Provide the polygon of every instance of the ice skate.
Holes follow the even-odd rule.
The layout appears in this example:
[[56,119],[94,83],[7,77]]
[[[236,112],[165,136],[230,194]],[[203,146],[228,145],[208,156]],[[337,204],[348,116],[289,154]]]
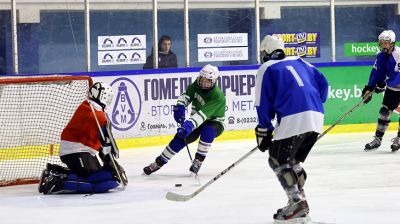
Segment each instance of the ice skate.
[[55,164],[53,164],[47,163],[46,168],[49,171],[53,171],[59,173],[68,174],[70,170],[68,168]]
[[364,151],[372,151],[378,149],[381,145],[381,141],[382,141],[379,137],[375,136],[374,135],[374,140],[373,138],[372,142],[366,144],[365,147]]
[[307,216],[309,212],[309,208],[306,200],[300,200],[296,202],[290,199],[288,205],[278,210],[273,216],[274,220],[289,220],[297,218],[307,218]]
[[45,190],[45,186],[47,182],[47,180],[50,174],[49,170],[45,169],[44,171],[43,169],[41,176],[38,188],[39,193],[43,193]]
[[192,164],[189,170],[194,174],[197,175],[197,174],[201,167],[202,163],[200,160],[196,159],[194,159]]
[[156,158],[156,161],[150,164],[150,165],[143,168],[144,174],[145,175],[149,175],[155,172],[161,168],[164,164],[161,160],[162,159]]
[[50,171],[46,169],[42,173],[41,179],[39,185],[39,193],[42,193],[46,195],[49,194],[55,194],[63,192],[64,188],[63,187],[63,182],[62,180],[67,176],[64,174],[57,173],[53,171]]
[[392,152],[395,152],[399,150],[400,148],[400,137],[398,136],[394,138],[391,140],[393,142],[391,146]]

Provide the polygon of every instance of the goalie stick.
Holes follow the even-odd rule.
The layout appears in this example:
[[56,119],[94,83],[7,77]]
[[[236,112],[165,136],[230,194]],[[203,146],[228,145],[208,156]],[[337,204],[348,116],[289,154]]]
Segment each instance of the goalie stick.
[[256,147],[254,148],[228,167],[219,174],[202,186],[192,193],[188,195],[183,195],[172,192],[167,192],[166,197],[166,199],[173,201],[187,201],[191,199],[201,192],[207,187],[217,180],[222,176],[225,174],[234,167],[236,166],[250,155],[255,152],[258,148],[259,147]]
[[[112,152],[109,153],[109,154],[111,162],[113,167],[112,167],[116,172],[120,181],[121,181],[123,187],[123,191],[127,185],[127,179],[125,175],[125,174],[122,173],[119,167],[116,163],[114,156]],[[102,138],[105,142],[105,136],[98,120],[95,112],[93,107],[90,103],[88,100],[88,102],[89,104],[96,121],[98,127]],[[114,139],[113,139],[112,135],[109,135],[112,146],[112,147],[116,147],[113,149],[118,151],[118,150],[117,146]],[[107,133],[110,134],[111,134],[109,124],[107,124],[106,129]],[[108,118],[107,121],[108,122],[109,122]],[[124,174],[124,178],[123,176]]]

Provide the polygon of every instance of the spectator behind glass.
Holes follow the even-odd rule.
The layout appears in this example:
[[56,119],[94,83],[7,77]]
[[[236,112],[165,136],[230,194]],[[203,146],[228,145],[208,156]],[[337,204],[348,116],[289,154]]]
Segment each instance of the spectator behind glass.
[[[178,67],[177,62],[177,57],[175,53],[171,51],[172,45],[172,41],[170,37],[166,35],[164,35],[159,39],[158,46],[158,51],[159,49],[158,56],[158,67],[161,68],[174,68]],[[151,55],[147,57],[146,62],[143,67],[143,69],[150,69],[154,68],[153,65],[153,51],[152,49]]]

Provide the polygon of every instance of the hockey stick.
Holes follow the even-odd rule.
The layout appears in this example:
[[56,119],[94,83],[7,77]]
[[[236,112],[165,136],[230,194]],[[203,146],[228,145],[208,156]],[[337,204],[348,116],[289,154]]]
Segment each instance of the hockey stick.
[[[185,140],[184,140],[187,151],[191,162],[193,162],[193,159],[191,153]],[[177,126],[180,127],[181,127],[180,123],[177,123]]]
[[338,120],[322,133],[318,136],[317,141],[330,131],[332,129],[346,117],[350,114],[356,109],[362,105],[366,100],[367,99],[376,91],[374,90],[367,94],[365,98],[363,96],[363,99],[349,110],[348,112],[341,116]]
[[[122,178],[122,173],[118,166],[117,167],[116,162],[113,154],[110,151],[110,158],[113,168],[116,172],[120,181],[121,181],[123,186],[123,190],[124,190],[127,184],[126,180]],[[91,102],[87,101],[89,104],[95,119],[100,133],[103,140],[105,141],[105,136],[102,130],[93,107],[90,103]],[[111,140],[111,137],[110,140],[113,147],[116,147],[115,141],[113,141],[114,139]],[[118,148],[113,148],[116,149]]]
[[185,145],[189,156],[191,163],[193,161],[192,156],[187,144],[186,143],[185,141]]
[[201,192],[206,188],[217,180],[222,176],[225,174],[234,167],[236,166],[250,155],[255,152],[258,148],[259,147],[256,147],[254,148],[224,170],[219,174],[202,186],[192,193],[188,195],[183,195],[172,192],[167,192],[166,197],[166,199],[173,201],[187,201],[191,199]]

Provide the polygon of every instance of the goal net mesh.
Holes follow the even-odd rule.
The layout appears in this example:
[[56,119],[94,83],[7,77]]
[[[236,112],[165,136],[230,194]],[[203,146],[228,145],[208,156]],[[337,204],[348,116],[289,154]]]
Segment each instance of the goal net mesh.
[[81,76],[50,76],[45,77],[0,78],[0,186],[5,186],[38,182],[42,171],[46,166],[47,163],[52,163],[61,164],[58,154],[61,131],[68,123],[76,109],[87,97],[88,90],[92,82],[89,77]]

